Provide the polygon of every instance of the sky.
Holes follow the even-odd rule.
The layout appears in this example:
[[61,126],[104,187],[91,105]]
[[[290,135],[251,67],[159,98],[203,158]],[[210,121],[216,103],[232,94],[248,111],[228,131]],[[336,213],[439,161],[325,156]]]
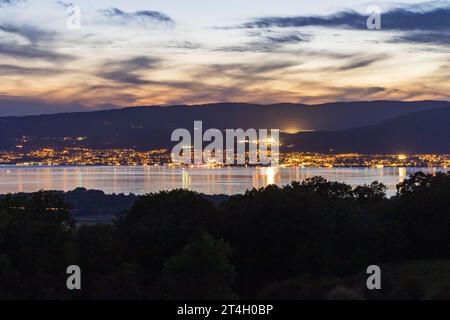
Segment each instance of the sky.
[[[283,102],[316,104],[326,102],[364,100],[450,100],[450,1],[382,1],[372,2],[348,0],[341,1],[259,0],[150,0],[104,1],[82,0],[71,2],[52,0],[0,0],[0,116],[80,111],[143,105],[196,104],[227,101],[269,104]],[[374,5],[381,9],[381,30],[367,29],[368,8]],[[74,23],[73,6],[80,8],[80,29]]]

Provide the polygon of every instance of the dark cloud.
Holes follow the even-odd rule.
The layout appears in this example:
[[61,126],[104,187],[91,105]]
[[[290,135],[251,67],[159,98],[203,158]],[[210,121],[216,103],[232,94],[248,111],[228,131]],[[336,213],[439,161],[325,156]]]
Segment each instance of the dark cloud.
[[41,48],[37,46],[29,45],[18,45],[14,43],[0,43],[0,55],[23,59],[38,59],[45,60],[51,62],[64,62],[76,59],[74,56],[59,53]]
[[368,96],[386,91],[386,88],[382,87],[368,87],[364,88],[358,87],[348,87],[350,88],[340,89],[347,95],[358,95],[363,97],[364,96]]
[[235,76],[240,79],[244,77],[250,78],[253,76],[263,75],[272,72],[278,71],[282,71],[286,69],[294,66],[299,65],[299,63],[287,62],[265,62],[267,63],[243,64],[213,64],[205,67],[202,72],[203,76],[209,75],[226,74],[231,76]]
[[[382,87],[355,87],[352,86],[348,87],[323,87],[328,90],[329,94],[322,94],[319,98],[323,101],[338,101],[342,102],[347,101],[366,101],[380,98],[379,94],[388,95],[393,92],[389,89]],[[301,95],[301,103],[310,103],[314,104],[317,103],[318,98],[317,96],[313,96]]]
[[135,23],[158,22],[168,24],[175,24],[174,20],[165,14],[157,11],[143,10],[132,13],[128,13],[121,10],[117,8],[112,7],[107,9],[101,10],[101,12],[104,16],[115,19],[119,22],[124,24],[132,22]]
[[260,28],[283,27],[295,27],[318,26],[334,27],[339,26],[365,27],[367,18],[363,18],[363,16],[353,11],[351,12],[343,12],[328,16],[304,16],[282,17],[263,17],[244,24],[244,28]]
[[392,39],[391,42],[398,43],[410,43],[425,44],[442,45],[446,46],[450,45],[450,32],[426,32],[414,31],[412,32],[408,32],[397,36]]
[[11,6],[17,4],[21,2],[25,2],[25,0],[0,0],[0,7]]
[[229,52],[272,52],[276,49],[280,47],[280,46],[265,42],[249,42],[244,44],[240,45],[225,46],[214,49],[214,51]]
[[139,73],[146,70],[153,69],[158,66],[161,60],[158,58],[154,58],[142,56],[126,60],[120,61],[114,61],[105,63],[102,68],[96,75],[100,77],[109,80],[126,84],[133,85],[139,85],[153,83],[155,82],[143,79]]
[[377,56],[369,57],[357,58],[353,59],[348,63],[338,67],[334,69],[340,71],[345,71],[352,70],[365,67],[373,64],[379,61],[383,60],[388,59],[389,55],[379,55]]
[[56,74],[64,72],[60,69],[38,68],[31,68],[12,65],[6,65],[2,64],[4,65],[0,65],[0,75],[11,75],[32,76],[44,76]]
[[[256,82],[267,81],[279,78],[279,72],[283,73],[288,72],[288,69],[299,64],[292,62],[281,62],[268,61],[251,64],[252,63],[216,64],[207,65],[192,74],[193,79],[202,79],[202,81],[157,81],[153,84],[168,88],[169,92],[175,89],[179,90],[176,98],[169,103],[176,103],[183,102],[183,98],[189,101],[228,101],[231,99],[256,99],[262,96],[266,99],[269,95],[273,98],[276,99],[280,93],[276,90],[270,92],[256,90],[252,87]],[[208,80],[220,78],[227,79],[221,84],[213,83]]]
[[34,44],[41,42],[47,43],[52,41],[57,34],[54,32],[40,29],[34,26],[26,25],[21,25],[19,26],[11,24],[0,24],[0,31],[11,34],[20,36],[26,39],[30,42]]
[[56,1],[56,3],[65,9],[67,9],[74,5],[73,3],[59,0],[60,1]]
[[[244,24],[243,27],[248,28],[294,27],[320,26],[321,27],[339,27],[359,29],[367,29],[366,23],[368,15],[361,14],[354,11],[346,11],[327,16],[303,16],[281,17],[263,17]],[[450,30],[450,7],[445,8],[437,8],[423,12],[410,10],[406,8],[396,9],[382,13],[382,30]]]
[[[168,103],[175,103],[195,100],[226,101],[231,97],[242,97],[246,91],[250,93],[248,87],[254,85],[256,80],[268,80],[266,73],[273,71],[282,71],[295,64],[285,63],[261,63],[253,65],[251,64],[215,64],[209,65],[196,69],[191,75],[194,80],[190,81],[164,80],[148,80],[141,77],[138,72],[140,68],[131,73],[120,72],[119,68],[129,63],[120,62],[118,68],[114,67],[114,70],[100,73],[99,76],[111,80],[116,81],[119,85],[122,84],[138,86],[151,84],[154,90],[148,92],[146,96],[147,99],[155,98],[156,99],[162,95],[169,97],[174,96]],[[227,78],[226,84],[210,83],[209,79],[215,79],[218,77]],[[91,91],[103,90],[103,87],[98,88],[91,87]],[[136,100],[138,98],[133,96],[128,101]],[[122,87],[114,87],[118,92]]]
[[203,47],[203,45],[197,42],[185,41],[169,41],[164,43],[165,47],[169,48],[184,49],[193,49],[191,50],[199,49]]
[[309,42],[311,37],[307,34],[296,32],[275,32],[270,31],[266,32],[258,32],[249,35],[253,38],[257,38],[257,40],[248,42],[241,45],[237,45],[217,48],[216,51],[233,52],[272,52],[276,50],[281,48],[286,45],[300,43],[305,42]]
[[309,37],[297,33],[295,34],[276,35],[274,36],[268,36],[265,38],[271,42],[285,44],[288,43],[295,43],[309,41]]

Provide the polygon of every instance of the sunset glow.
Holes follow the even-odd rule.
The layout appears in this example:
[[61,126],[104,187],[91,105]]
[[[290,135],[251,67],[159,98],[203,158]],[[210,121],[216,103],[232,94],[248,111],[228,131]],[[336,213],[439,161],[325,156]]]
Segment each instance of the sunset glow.
[[[197,104],[210,102],[231,101],[262,103],[292,102],[313,103],[356,100],[418,100],[425,99],[448,100],[450,91],[448,43],[449,23],[438,28],[427,27],[427,22],[438,9],[450,13],[449,2],[432,2],[406,1],[401,5],[386,1],[379,4],[383,11],[386,23],[382,30],[370,30],[346,24],[343,13],[355,15],[365,25],[367,6],[358,1],[323,1],[319,4],[306,1],[280,0],[275,4],[268,1],[229,1],[212,5],[203,0],[190,1],[188,6],[184,1],[95,1],[80,0],[75,4],[81,8],[81,30],[71,30],[66,27],[68,2],[40,0],[0,2],[0,98],[1,114],[6,115],[17,105],[25,106],[23,113],[36,113],[42,105],[42,111],[71,111],[141,105]],[[418,26],[415,32],[395,23],[394,8],[417,15]],[[309,24],[307,17],[318,17],[319,22]],[[295,23],[286,24],[286,17]]]

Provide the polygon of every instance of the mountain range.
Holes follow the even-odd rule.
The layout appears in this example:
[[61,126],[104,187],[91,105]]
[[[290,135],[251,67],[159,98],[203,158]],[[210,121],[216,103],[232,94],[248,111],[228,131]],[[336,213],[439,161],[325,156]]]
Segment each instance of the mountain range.
[[299,151],[328,152],[331,150],[338,153],[355,152],[373,154],[398,154],[402,153],[411,154],[423,154],[427,153],[446,154],[450,154],[450,108],[445,107],[427,111],[423,111],[410,114],[386,121],[376,125],[334,132],[327,131],[301,134],[285,137],[289,144],[293,145],[292,149]]
[[178,128],[185,128],[192,131],[194,120],[202,120],[204,130],[211,128],[225,129],[246,128],[264,129],[279,128],[291,134],[282,134],[283,145],[289,145],[291,150],[327,152],[332,148],[337,152],[389,153],[406,152],[423,153],[427,152],[450,153],[450,102],[434,101],[401,102],[395,101],[378,101],[362,102],[340,102],[314,105],[290,104],[261,105],[237,103],[223,103],[189,106],[185,105],[164,107],[158,106],[148,106],[100,111],[0,118],[0,150],[14,150],[20,145],[24,150],[45,147],[60,147],[80,146],[92,148],[133,148],[141,150],[148,150],[156,148],[170,148],[173,144],[170,140],[171,132]]

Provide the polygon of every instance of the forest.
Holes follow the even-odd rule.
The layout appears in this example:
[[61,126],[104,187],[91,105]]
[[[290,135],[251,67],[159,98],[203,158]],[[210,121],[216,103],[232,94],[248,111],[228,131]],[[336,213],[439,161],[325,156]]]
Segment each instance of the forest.
[[[280,187],[273,185],[226,198],[215,203],[201,194],[186,190],[174,190],[136,197],[130,207],[122,210],[111,223],[77,225],[69,205],[60,192],[42,191],[30,194],[10,194],[0,198],[0,299],[23,299],[102,300],[107,299],[182,300],[186,299],[215,300],[259,299],[264,300],[371,299],[450,299],[450,173],[425,174],[419,171],[398,185],[396,196],[386,197],[386,186],[377,182],[353,188],[347,184],[329,181],[318,177]],[[366,286],[366,267],[379,264],[382,272],[382,290],[368,290]],[[68,290],[66,268],[76,264],[82,271],[82,290]]]

